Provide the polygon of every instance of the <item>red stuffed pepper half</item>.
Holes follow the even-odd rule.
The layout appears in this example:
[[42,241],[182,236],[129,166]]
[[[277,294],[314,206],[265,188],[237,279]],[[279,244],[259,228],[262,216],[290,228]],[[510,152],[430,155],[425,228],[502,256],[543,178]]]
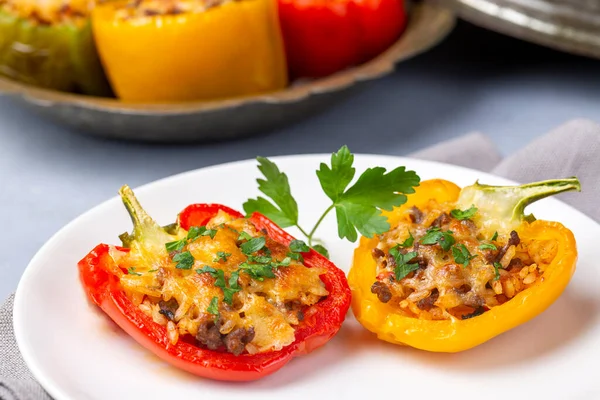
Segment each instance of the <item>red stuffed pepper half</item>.
[[218,380],[235,381],[255,380],[275,372],[296,356],[306,354],[323,345],[337,333],[348,311],[351,297],[345,274],[328,260],[288,234],[263,215],[256,213],[248,218],[225,206],[214,204],[196,204],[189,206],[180,213],[176,224],[162,228],[144,211],[129,188],[125,186],[119,191],[134,224],[133,232],[120,235],[123,246],[99,245],[78,263],[81,281],[89,298],[128,334],[143,346],[170,364],[199,376]]

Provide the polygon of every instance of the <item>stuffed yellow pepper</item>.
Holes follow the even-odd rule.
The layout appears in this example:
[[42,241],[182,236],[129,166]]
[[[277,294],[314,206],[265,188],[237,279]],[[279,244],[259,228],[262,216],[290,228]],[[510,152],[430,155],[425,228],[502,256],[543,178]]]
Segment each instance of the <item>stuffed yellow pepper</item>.
[[96,2],[92,0],[0,0],[0,75],[19,81],[50,89],[104,96],[110,95],[111,91],[98,58],[92,36],[89,18],[89,14]]
[[135,102],[168,102],[232,97],[272,91],[284,88],[287,84],[286,65],[275,0],[138,0],[131,2],[107,3],[95,9],[93,16],[94,35],[102,61],[117,96],[123,100]]
[[353,295],[352,306],[355,316],[362,325],[383,340],[435,352],[458,352],[474,347],[537,316],[555,301],[565,289],[575,270],[577,255],[575,239],[571,231],[559,223],[540,220],[524,213],[525,207],[534,201],[557,193],[581,189],[576,177],[562,180],[553,180],[512,187],[482,185],[477,183],[462,189],[447,180],[433,180],[422,182],[416,193],[409,196],[406,204],[386,214],[392,227],[388,232],[370,239],[363,236],[355,253],[349,280]]

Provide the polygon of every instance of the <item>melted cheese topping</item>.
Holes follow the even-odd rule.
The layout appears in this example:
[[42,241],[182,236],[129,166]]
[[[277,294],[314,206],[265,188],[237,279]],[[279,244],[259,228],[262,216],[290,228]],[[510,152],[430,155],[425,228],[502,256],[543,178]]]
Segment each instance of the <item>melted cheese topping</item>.
[[[172,343],[176,343],[182,335],[191,335],[201,341],[206,329],[215,326],[215,315],[208,311],[214,297],[218,299],[220,319],[216,326],[222,339],[236,330],[252,331],[252,341],[244,343],[246,351],[254,353],[280,349],[292,343],[295,337],[295,326],[301,322],[304,310],[329,294],[319,276],[326,272],[317,268],[309,268],[291,259],[288,266],[281,266],[273,269],[276,278],[255,279],[241,270],[238,281],[241,290],[234,294],[232,305],[225,303],[222,288],[215,286],[215,279],[210,273],[200,273],[195,271],[207,266],[222,270],[227,283],[234,271],[240,271],[240,265],[248,260],[248,256],[241,251],[240,246],[246,240],[238,240],[242,231],[253,237],[265,237],[267,250],[260,250],[256,255],[270,254],[272,260],[283,261],[291,250],[257,231],[253,224],[246,219],[232,219],[228,214],[221,212],[207,224],[207,228],[216,230],[216,236],[200,236],[189,243],[182,251],[189,251],[194,258],[194,266],[188,270],[176,269],[177,263],[172,260],[173,253],[169,255],[162,241],[150,240],[141,243],[133,242],[130,253],[124,253],[112,248],[111,254],[118,267],[114,273],[120,276],[120,281],[130,299],[158,323],[167,327]],[[172,317],[161,311],[161,303],[176,301]]]
[[[439,204],[432,200],[424,210],[412,209],[393,229],[379,236],[380,242],[372,254],[377,263],[377,280],[371,289],[381,301],[395,305],[404,315],[424,319],[438,319],[469,318],[480,314],[511,299],[520,292],[541,282],[545,268],[551,263],[557,252],[557,243],[550,241],[530,241],[516,240],[519,234],[515,231],[500,233],[497,239],[493,240],[471,220],[457,220],[450,215],[455,204]],[[452,247],[463,244],[473,258],[465,266],[456,260],[452,249],[444,251],[439,244],[425,245],[419,242],[431,227],[439,227],[442,232],[450,231],[457,244]],[[414,238],[414,244],[406,248],[398,247],[402,253],[417,252],[417,256],[408,263],[420,266],[397,282],[395,278],[395,260],[389,250],[405,241],[411,234]],[[493,245],[495,248],[480,248],[481,245]]]

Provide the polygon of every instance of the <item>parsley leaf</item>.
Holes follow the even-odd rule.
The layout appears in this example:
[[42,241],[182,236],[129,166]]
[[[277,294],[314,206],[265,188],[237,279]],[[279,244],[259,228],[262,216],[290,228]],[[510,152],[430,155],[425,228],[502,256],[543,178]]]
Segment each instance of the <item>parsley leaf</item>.
[[246,232],[244,231],[243,231],[239,233],[238,241],[246,240],[247,241],[252,239],[252,236]]
[[231,255],[231,253],[224,252],[222,251],[218,251],[216,254],[217,257],[212,261],[215,262],[221,262],[219,261],[227,262],[228,257],[232,256]]
[[216,278],[217,274],[217,270],[212,267],[208,266],[205,266],[199,269],[195,269],[198,274],[204,273],[208,273],[212,275],[212,276]]
[[451,214],[455,219],[460,220],[466,220],[471,218],[475,215],[478,210],[479,209],[474,206],[472,206],[468,209],[463,211],[464,210],[455,209],[451,210]]
[[258,263],[267,264],[265,263],[270,263],[272,260],[273,259],[269,256],[257,256],[249,255],[248,257],[248,261]]
[[494,280],[496,281],[500,279],[500,274],[499,269],[501,269],[503,268],[501,264],[498,262],[494,262],[493,265],[495,273],[495,277]]
[[166,243],[165,247],[168,252],[181,251],[187,245],[189,241],[193,241],[195,239],[199,236],[210,236],[213,240],[218,230],[208,229],[204,226],[194,226],[189,229],[186,238],[181,239],[176,241]]
[[137,276],[141,276],[142,274],[134,271],[137,269],[134,267],[129,267],[127,271],[128,274],[130,275]]
[[298,261],[302,263],[304,260],[301,254],[299,253],[294,253],[290,252],[285,256],[287,257],[294,260]]
[[244,243],[240,246],[241,251],[245,254],[251,254],[256,252],[260,250],[264,247],[266,243],[266,239],[263,237],[256,237]]
[[439,244],[444,251],[448,251],[456,241],[452,235],[453,232],[449,230],[443,233],[440,228],[434,227],[428,229],[425,235],[421,238],[420,242],[425,245],[430,245]]
[[477,255],[471,255],[469,251],[464,244],[461,243],[456,245],[452,249],[452,254],[454,258],[455,262],[463,265],[463,267],[468,267],[469,263],[473,258],[477,257]]
[[291,257],[286,257],[278,263],[277,262],[277,266],[289,266],[289,265],[291,262]]
[[165,247],[168,252],[176,251],[180,251],[184,248],[187,243],[187,239],[182,239],[176,241],[165,243]]
[[276,277],[270,264],[260,264],[262,263],[257,264],[245,262],[239,265],[241,270],[249,275],[250,277],[259,281],[263,281],[265,277],[266,278],[274,278]]
[[304,242],[301,240],[296,239],[291,241],[289,247],[291,252],[296,253],[310,252],[310,247]]
[[498,238],[498,232],[496,231],[490,240],[492,241],[496,241]]
[[207,229],[206,226],[192,226],[188,232],[187,237],[188,240],[192,240],[196,239],[198,236],[210,236],[212,240],[215,236],[217,232],[217,230],[211,229]]
[[418,269],[419,267],[418,263],[408,263],[412,260],[419,254],[415,251],[404,254],[401,253],[399,249],[399,245],[393,247],[389,252],[394,258],[396,263],[395,272],[395,276],[398,281],[402,279],[412,272]]
[[222,287],[224,295],[224,300],[227,304],[232,305],[233,303],[233,295],[242,290],[238,283],[239,271],[234,271],[231,275],[228,282],[230,287]]
[[187,270],[191,269],[193,265],[195,260],[194,258],[189,251],[184,252],[176,254],[173,258],[173,261],[177,262],[176,268],[178,269],[182,269]]
[[219,300],[217,296],[214,296],[211,300],[211,301],[207,309],[207,312],[215,316],[215,321],[219,320],[220,315],[219,310]]
[[411,232],[409,230],[409,238],[407,238],[404,242],[399,245],[402,247],[407,248],[413,246],[414,242],[414,238]]
[[209,266],[204,266],[203,268],[195,270],[198,274],[207,273],[211,275],[215,280],[214,285],[222,290],[224,295],[224,300],[227,304],[232,305],[233,299],[233,295],[241,290],[241,288],[238,283],[239,275],[239,270],[232,273],[228,281],[229,287],[227,286],[224,271],[221,269],[215,269]]
[[483,244],[479,245],[479,249],[484,250],[497,250],[497,246],[493,245],[495,244],[487,243],[481,243]]
[[288,179],[286,174],[280,171],[276,164],[264,157],[257,157],[259,165],[258,167],[266,179],[257,179],[260,191],[274,201],[275,205],[268,200],[262,197],[254,199],[249,199],[243,206],[245,212],[249,215],[255,212],[259,212],[271,219],[282,228],[297,225],[298,221],[298,207],[296,202],[291,193]]
[[337,153],[333,153],[331,157],[331,167],[324,163],[321,162],[320,169],[316,172],[321,185],[325,193],[334,203],[338,201],[354,177],[356,171],[353,167],[354,157],[347,146],[343,146]]
[[312,248],[320,254],[329,259],[330,256],[328,250],[323,246],[319,244],[315,245]]
[[[381,215],[381,209],[390,211],[395,207],[407,202],[405,194],[414,193],[414,186],[419,186],[420,178],[412,171],[406,171],[405,167],[399,167],[389,172],[384,168],[380,167],[370,168],[363,172],[356,182],[344,192],[345,187],[349,184],[348,177],[355,175],[352,166],[353,156],[348,157],[344,154],[349,151],[345,146],[332,156],[332,168],[323,163],[317,173],[322,187],[326,194],[333,200],[338,224],[338,234],[341,239],[346,238],[352,242],[358,239],[357,231],[364,236],[371,238],[373,235],[385,232],[390,228],[387,218]],[[345,162],[338,162],[341,157]]]

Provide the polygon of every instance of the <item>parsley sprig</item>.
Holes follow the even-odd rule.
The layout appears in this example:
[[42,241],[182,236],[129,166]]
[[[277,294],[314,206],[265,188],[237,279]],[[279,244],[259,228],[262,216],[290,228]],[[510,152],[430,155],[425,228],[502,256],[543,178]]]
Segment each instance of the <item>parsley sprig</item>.
[[327,250],[321,245],[313,245],[314,237],[319,226],[331,211],[335,209],[339,238],[356,242],[359,233],[369,238],[387,231],[390,227],[386,217],[382,215],[382,210],[389,211],[406,202],[406,194],[414,193],[414,187],[419,185],[420,179],[414,171],[407,171],[405,167],[399,167],[387,172],[385,168],[379,167],[369,168],[362,173],[354,183],[349,187],[355,176],[354,157],[346,145],[332,155],[330,165],[322,163],[316,173],[322,189],[332,203],[323,213],[310,231],[303,229],[299,223],[298,205],[292,194],[287,175],[279,170],[276,164],[264,157],[258,157],[259,168],[265,179],[257,179],[259,190],[271,200],[261,197],[247,200],[243,206],[246,213],[261,212],[283,228],[296,226],[308,240],[308,246],[327,256]]

